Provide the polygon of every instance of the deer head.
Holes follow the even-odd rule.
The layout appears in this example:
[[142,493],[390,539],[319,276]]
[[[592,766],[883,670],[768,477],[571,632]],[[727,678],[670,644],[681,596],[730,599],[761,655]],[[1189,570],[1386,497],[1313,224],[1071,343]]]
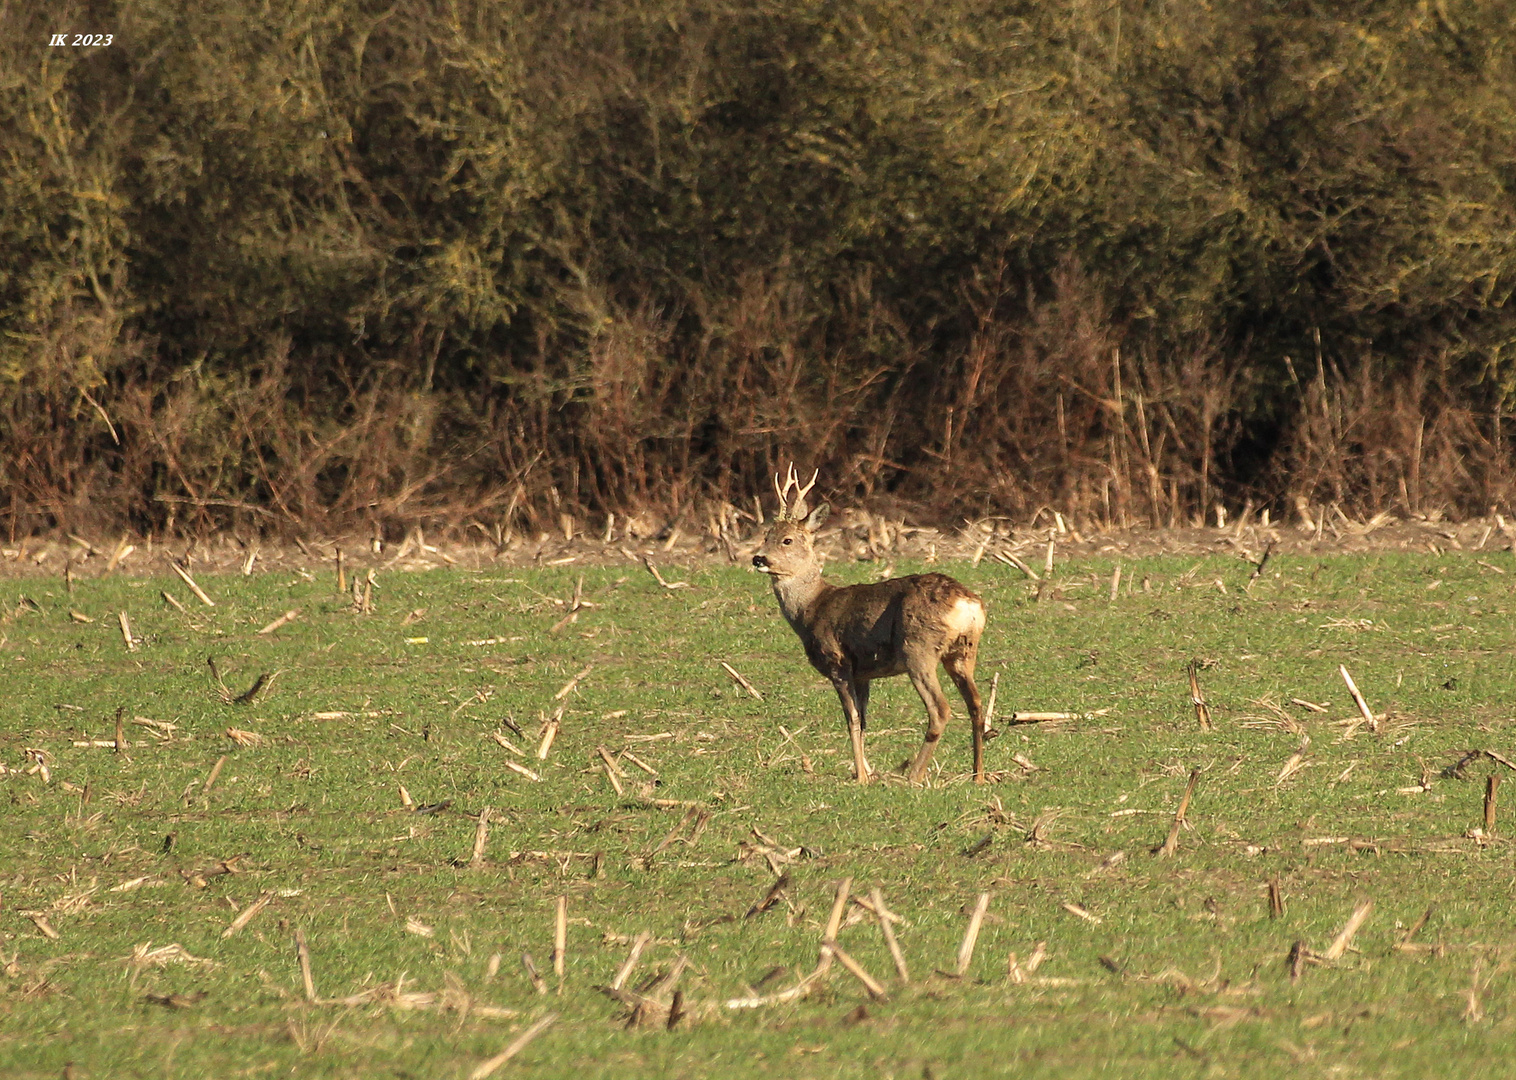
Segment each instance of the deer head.
[[779,506],[774,522],[753,558],[753,567],[778,579],[802,576],[812,572],[819,576],[820,564],[813,547],[814,536],[830,514],[830,505],[823,503],[814,510],[808,510],[806,500],[819,476],[819,469],[808,484],[802,486],[791,463],[782,485],[778,474],[774,478],[774,486],[779,498]]

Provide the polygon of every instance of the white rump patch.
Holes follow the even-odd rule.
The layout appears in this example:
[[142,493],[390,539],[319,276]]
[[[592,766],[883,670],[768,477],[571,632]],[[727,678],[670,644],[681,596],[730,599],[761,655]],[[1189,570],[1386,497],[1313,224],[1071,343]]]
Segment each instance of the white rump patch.
[[982,632],[985,625],[985,612],[982,604],[973,599],[964,597],[957,600],[947,614],[945,621],[946,628],[955,636],[977,636]]

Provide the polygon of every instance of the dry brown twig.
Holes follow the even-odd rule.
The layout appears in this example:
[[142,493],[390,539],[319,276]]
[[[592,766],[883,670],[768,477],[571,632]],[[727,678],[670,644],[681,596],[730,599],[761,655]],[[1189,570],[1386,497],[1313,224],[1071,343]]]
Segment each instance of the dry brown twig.
[[120,630],[128,651],[135,652],[138,648],[137,640],[133,636],[128,616],[124,610],[117,614]]
[[61,935],[51,924],[45,913],[38,911],[25,911],[19,913],[24,915],[31,920],[38,930],[46,938],[50,940],[61,940]]
[[553,957],[552,958],[554,972],[559,981],[558,992],[562,993],[563,980],[565,975],[566,948],[567,912],[568,899],[567,895],[560,895],[557,900],[555,916]]
[[871,890],[871,898],[875,914],[901,982],[908,985],[911,981],[908,968],[901,949],[896,938],[891,924],[892,920],[884,902],[881,890],[876,887]]
[[757,995],[739,998],[728,999],[724,1004],[727,1009],[736,1010],[762,1007],[773,1004],[781,1004],[801,999],[809,995],[816,985],[827,977],[828,970],[818,967],[786,990],[767,995]]
[[1042,578],[1027,564],[1013,553],[994,552],[991,556],[1004,564],[1012,566],[1022,572],[1031,582],[1039,582]]
[[260,673],[248,690],[232,699],[233,704],[249,705],[255,703],[258,698],[268,692],[282,671],[276,670],[268,673]]
[[755,689],[749,681],[740,674],[726,661],[720,661],[720,665],[729,675],[735,681],[755,699],[759,701],[763,700],[761,693]]
[[220,935],[222,939],[230,938],[242,929],[266,908],[275,895],[272,891],[263,891],[257,900],[245,907]]
[[1397,951],[1416,952],[1427,950],[1428,946],[1411,941],[1428,922],[1435,909],[1435,905],[1429,905],[1422,914],[1401,936],[1399,940],[1394,946]]
[[1339,672],[1370,731],[1377,734],[1380,729],[1380,721],[1371,710],[1345,665],[1339,665]]
[[621,753],[622,758],[632,763],[653,778],[657,778],[659,774],[657,770],[627,749],[623,749]]
[[291,609],[286,612],[257,631],[257,635],[268,635],[282,628],[297,619],[300,613],[298,609]]
[[1483,752],[1486,756],[1510,769],[1516,770],[1516,763],[1496,752],[1485,748]]
[[957,956],[956,974],[961,977],[966,974],[971,963],[984,918],[992,895],[988,892],[983,892],[979,896],[969,922]]
[[621,780],[625,777],[625,773],[616,764],[606,748],[602,746],[597,748],[597,752],[604,762],[604,770],[607,778],[618,798],[624,797],[625,793]]
[[1275,546],[1275,541],[1269,539],[1262,556],[1255,566],[1244,589],[1250,592],[1254,584],[1263,573],[1269,561]]
[[834,939],[824,939],[822,945],[825,954],[833,957],[863,985],[873,1000],[882,1001],[888,999],[885,987],[875,979],[848,953],[840,947]]
[[1477,1023],[1486,1017],[1480,1001],[1480,993],[1484,986],[1481,981],[1484,956],[1476,957],[1472,970],[1470,984],[1465,993],[1466,1003],[1462,1016],[1463,1020],[1469,1023]]
[[[823,942],[830,940],[834,942],[840,929],[843,916],[845,912],[853,878],[849,877],[839,882],[836,888],[833,906],[823,936]],[[832,953],[823,945],[818,962],[818,971],[825,972],[830,968],[832,961]]]
[[232,702],[233,695],[220,673],[214,657],[207,657],[207,665],[216,682],[218,695],[224,702],[228,703]]
[[1296,940],[1292,945],[1286,957],[1286,966],[1292,982],[1298,981],[1303,973],[1306,963],[1312,959],[1313,955],[1302,940]]
[[789,873],[785,872],[770,887],[763,898],[751,906],[745,914],[743,918],[751,918],[764,913],[771,909],[783,895],[790,883]]
[[618,778],[624,779],[628,776],[623,769],[621,769],[607,749],[603,745],[597,748],[597,754],[601,757],[605,764],[607,771]]
[[[680,835],[687,826],[696,825],[696,830],[703,831],[700,820],[705,813],[698,804],[689,807],[680,822],[666,834],[659,844],[650,852],[648,857],[659,854],[671,845]],[[686,842],[692,844],[696,837],[694,831]]]
[[184,582],[191,591],[204,605],[214,607],[215,603],[194,580],[187,571],[176,562],[170,560],[170,567]]
[[127,535],[123,534],[108,561],[105,570],[106,575],[113,573],[126,557],[136,550],[135,546],[130,543]]
[[1326,961],[1335,962],[1343,956],[1349,947],[1352,940],[1373,909],[1373,900],[1365,899],[1358,904],[1342,929],[1322,957]]
[[1199,768],[1191,770],[1182,798],[1173,819],[1171,829],[1165,841],[1155,850],[1155,854],[1161,857],[1172,857],[1176,852],[1180,832],[1184,825],[1188,808],[1200,774]]
[[221,755],[213,765],[204,783],[201,787],[201,796],[207,796],[217,780],[227,760],[227,755]]
[[566,705],[560,705],[552,717],[545,721],[542,728],[540,740],[536,755],[539,760],[545,761],[560,730],[563,717],[566,710]]
[[1064,910],[1075,916],[1093,924],[1098,924],[1103,921],[1100,917],[1095,915],[1082,906],[1072,902],[1062,902],[1060,905]]
[[549,989],[529,952],[523,951],[521,955],[521,963],[537,994],[542,995],[548,995]]
[[509,769],[521,775],[534,782],[541,782],[541,776],[527,768],[508,759],[504,759],[502,763]]
[[1085,713],[1071,712],[1051,712],[1017,711],[1009,713],[1008,726],[1027,723],[1054,722],[1072,720],[1089,720],[1109,714],[1113,709],[1109,707]]
[[308,944],[303,929],[296,927],[294,934],[298,960],[307,1001],[315,1003],[319,1000],[313,978]]
[[558,1013],[549,1013],[523,1032],[500,1053],[480,1063],[469,1075],[468,1080],[486,1080],[522,1050],[558,1019]]
[[582,609],[595,606],[583,600],[583,588],[584,580],[582,574],[578,579],[572,596],[567,606],[567,613],[550,628],[549,633],[556,634],[567,626],[576,622]]
[[1308,735],[1302,734],[1301,739],[1296,751],[1287,759],[1276,776],[1275,781],[1276,787],[1282,784],[1302,768],[1306,767],[1305,752],[1311,741]]
[[[673,1012],[672,1003],[666,1003],[648,994],[626,989],[614,989],[608,986],[598,988],[604,995],[629,1007],[630,1011],[623,1022],[627,1028],[655,1026],[661,1023],[667,1026],[667,1019]],[[682,1015],[683,1001],[682,994],[676,993],[680,1004]]]
[[658,978],[646,987],[647,996],[656,997],[674,988],[685,970],[691,966],[691,962],[686,954],[681,953],[667,973]]
[[491,807],[485,806],[479,812],[472,852],[469,865],[474,868],[478,868],[484,864],[485,853],[489,834],[489,819],[491,812]]
[[594,664],[586,666],[578,672],[554,694],[553,700],[560,701],[566,698],[593,669]]
[[644,555],[641,561],[662,588],[669,591],[693,587],[690,583],[685,581],[671,582],[665,580],[649,555]]
[[497,744],[511,753],[519,757],[526,756],[524,751],[522,750],[505,737],[503,733],[497,731],[491,733],[491,737]]
[[1019,961],[1015,952],[1008,953],[1007,974],[1012,983],[1021,984],[1026,983],[1046,959],[1048,955],[1045,941],[1037,941],[1032,952],[1025,961]]
[[638,934],[631,947],[630,952],[610,984],[611,989],[618,990],[623,988],[638,964],[643,951],[652,940],[652,934],[646,930]]
[[1199,661],[1193,658],[1188,667],[1188,674],[1191,691],[1191,698],[1199,727],[1203,731],[1209,731],[1213,730],[1209,709],[1200,687],[1198,679]]
[[999,671],[992,675],[991,687],[982,716],[982,727],[987,737],[992,729],[998,691]]

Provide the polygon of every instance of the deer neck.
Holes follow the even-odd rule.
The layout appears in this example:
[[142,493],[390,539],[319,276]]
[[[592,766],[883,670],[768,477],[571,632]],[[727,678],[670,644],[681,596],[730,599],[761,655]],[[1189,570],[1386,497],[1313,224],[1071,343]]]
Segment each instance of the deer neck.
[[808,624],[808,616],[818,599],[833,587],[822,579],[820,569],[816,567],[793,576],[772,579],[773,590],[783,615],[796,631],[802,633]]

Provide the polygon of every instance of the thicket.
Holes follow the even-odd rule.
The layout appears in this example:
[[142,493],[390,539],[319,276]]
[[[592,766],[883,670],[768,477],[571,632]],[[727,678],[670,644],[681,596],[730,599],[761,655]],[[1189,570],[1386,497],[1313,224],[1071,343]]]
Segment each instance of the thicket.
[[[572,516],[747,504],[786,459],[822,466],[832,493],[928,513],[1031,515],[1045,505],[1086,520],[1183,522],[1219,503],[1469,513],[1513,502],[1510,414],[1516,404],[1516,8],[1481,0],[993,2],[741,0],[516,0],[150,0],[54,5],[0,3],[0,529],[322,530],[415,522],[528,526]],[[53,33],[112,33],[107,48],[50,47]]]

